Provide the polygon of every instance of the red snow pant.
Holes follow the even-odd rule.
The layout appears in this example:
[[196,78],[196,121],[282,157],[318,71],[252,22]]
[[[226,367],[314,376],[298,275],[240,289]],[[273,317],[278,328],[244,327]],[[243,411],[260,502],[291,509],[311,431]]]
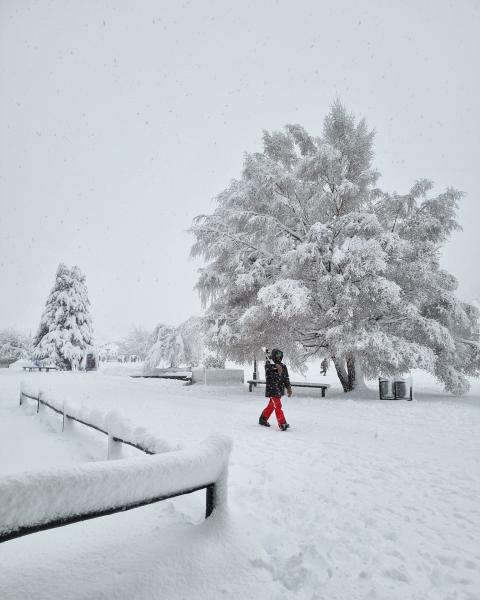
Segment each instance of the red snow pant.
[[271,397],[269,402],[265,409],[263,410],[262,415],[267,421],[275,409],[275,412],[279,427],[280,426],[287,421],[283,412],[281,398],[277,396],[273,396],[275,397]]

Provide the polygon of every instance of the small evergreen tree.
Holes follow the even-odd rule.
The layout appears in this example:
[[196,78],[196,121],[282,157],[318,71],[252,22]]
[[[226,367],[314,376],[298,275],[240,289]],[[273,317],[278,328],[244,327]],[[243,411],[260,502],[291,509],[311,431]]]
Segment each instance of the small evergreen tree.
[[93,341],[92,323],[89,311],[90,306],[85,276],[76,265],[71,270],[61,263],[57,270],[54,286],[48,297],[44,311],[42,315],[39,328],[33,342],[34,347],[33,358],[37,360],[47,360],[54,363],[62,370],[76,370],[83,367],[85,356],[88,351],[92,349]]

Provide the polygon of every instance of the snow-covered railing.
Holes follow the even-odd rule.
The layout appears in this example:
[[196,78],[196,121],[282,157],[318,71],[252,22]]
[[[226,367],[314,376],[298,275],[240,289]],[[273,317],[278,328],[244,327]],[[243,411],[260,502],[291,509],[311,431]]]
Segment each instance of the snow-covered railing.
[[196,447],[186,450],[179,450],[137,459],[127,459],[87,463],[70,467],[32,471],[0,477],[0,543],[32,533],[135,508],[206,488],[206,519],[217,508],[225,505],[227,493],[227,473],[231,442],[227,437],[211,437]]
[[78,408],[65,402],[61,402],[46,396],[40,390],[36,393],[22,383],[20,390],[20,406],[27,398],[37,402],[37,413],[43,405],[63,416],[63,423],[62,430],[69,429],[74,421],[108,436],[108,444],[107,459],[117,459],[121,457],[121,449],[122,443],[131,446],[148,454],[160,453],[178,449],[178,447],[174,447],[148,433],[144,428],[132,427],[130,423],[121,418],[118,414],[112,412],[105,414],[97,410],[89,410],[83,407]]

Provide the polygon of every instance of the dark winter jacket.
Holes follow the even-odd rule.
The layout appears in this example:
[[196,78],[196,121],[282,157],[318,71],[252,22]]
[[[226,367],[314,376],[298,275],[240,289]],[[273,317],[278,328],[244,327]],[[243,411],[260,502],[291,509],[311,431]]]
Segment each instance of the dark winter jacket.
[[290,383],[288,370],[285,364],[279,363],[282,367],[282,375],[280,376],[274,364],[269,362],[265,362],[266,386],[265,397],[282,396],[285,394],[285,388],[290,388]]

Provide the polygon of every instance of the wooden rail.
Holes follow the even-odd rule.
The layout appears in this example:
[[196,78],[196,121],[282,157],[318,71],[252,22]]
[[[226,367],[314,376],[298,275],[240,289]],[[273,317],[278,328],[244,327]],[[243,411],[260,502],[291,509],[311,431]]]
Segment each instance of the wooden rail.
[[88,512],[64,518],[56,519],[41,524],[29,526],[22,526],[12,531],[4,533],[0,532],[0,543],[42,531],[48,530],[91,519],[122,512],[172,498],[206,489],[206,507],[205,518],[208,518],[212,513],[215,507],[215,482],[207,485],[182,490],[175,493],[147,499],[140,501],[100,511]]
[[[34,523],[29,522],[27,518],[13,526],[8,526],[8,510],[4,519],[7,523],[2,522],[2,506],[0,506],[0,543],[30,534],[63,526],[136,508],[179,496],[206,489],[206,501],[205,518],[209,517],[219,502],[225,501],[226,495],[226,484],[223,478],[226,472],[231,444],[223,442],[223,454],[225,463],[222,467],[222,473],[214,475],[205,475],[206,482],[184,488],[180,485],[175,489],[171,489],[166,493],[154,493],[156,487],[158,491],[165,490],[164,484],[159,487],[154,485],[149,497],[137,498],[131,498],[132,493],[136,495],[131,489],[125,488],[122,495],[128,500],[98,510],[94,509],[80,510],[66,506],[56,513],[49,514],[49,509],[46,509],[46,515]],[[82,420],[54,406],[41,397],[41,391],[37,397],[20,390],[20,406],[26,397],[37,402],[37,413],[42,404],[57,413],[63,415],[63,419],[70,419],[100,432],[117,442],[127,444],[149,455],[156,455],[151,460],[159,460],[168,462],[175,453],[156,454],[140,444],[112,436],[102,428]],[[23,493],[18,496],[14,495],[16,505],[20,502],[24,503],[24,513],[28,514],[31,503],[35,503],[37,496],[47,495],[48,489],[37,489],[29,493],[25,493],[31,486],[30,475],[26,475],[15,478],[15,485],[19,485],[17,479],[22,479]],[[8,501],[8,477],[0,479],[0,492],[4,486],[2,497]],[[111,472],[117,485],[121,486],[125,480],[124,475]],[[218,453],[215,447],[209,449],[211,460],[218,460]],[[65,469],[63,477],[68,481],[61,480],[67,490],[69,485],[68,479],[69,471]],[[133,465],[132,474],[138,476],[138,468]],[[198,478],[192,470],[196,483]],[[117,465],[123,461],[114,461]],[[88,462],[83,469],[88,469]],[[113,463],[111,468],[115,471]],[[221,481],[219,492],[218,485]],[[218,466],[211,469],[218,469]],[[191,460],[185,464],[190,464]]]
[[[109,432],[95,425],[82,420],[59,409],[49,403],[41,397],[41,393],[39,396],[34,396],[27,394],[21,390],[20,393],[20,407],[23,403],[23,398],[28,398],[37,402],[37,414],[41,404],[46,406],[55,412],[63,416],[63,424],[62,431],[65,427],[65,419],[69,419],[77,422],[87,427],[91,428],[104,434],[110,436]],[[113,441],[131,446],[147,454],[152,455],[156,453],[141,445],[115,436],[111,436]]]

